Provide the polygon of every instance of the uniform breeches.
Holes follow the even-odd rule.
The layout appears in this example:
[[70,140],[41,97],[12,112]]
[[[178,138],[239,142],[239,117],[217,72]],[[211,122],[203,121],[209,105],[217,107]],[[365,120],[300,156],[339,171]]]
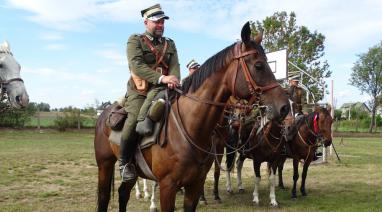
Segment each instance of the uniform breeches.
[[150,90],[147,94],[147,96],[139,112],[139,114],[137,118],[137,121],[143,121],[146,117],[149,109],[154,98],[160,91],[165,89],[165,87],[158,87]]
[[124,108],[128,114],[128,116],[124,124],[122,131],[120,150],[121,150],[121,160],[122,164],[124,164],[128,162],[132,159],[133,155],[132,155],[135,151],[136,146],[137,142],[137,134],[135,131],[135,126],[136,128],[138,114],[141,107],[144,102],[146,97],[142,95],[136,94],[132,94],[127,97]]

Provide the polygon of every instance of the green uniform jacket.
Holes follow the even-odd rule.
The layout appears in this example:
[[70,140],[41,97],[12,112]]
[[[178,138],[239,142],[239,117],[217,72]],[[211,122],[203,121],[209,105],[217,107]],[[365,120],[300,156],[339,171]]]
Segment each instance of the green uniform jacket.
[[[174,41],[168,38],[163,37],[155,40],[149,32],[145,32],[143,35],[139,34],[134,34],[129,37],[127,44],[127,57],[130,71],[142,79],[147,80],[149,84],[149,90],[155,87],[162,86],[164,85],[157,83],[162,74],[154,71],[151,67],[157,62],[155,56],[150,49],[143,40],[142,36],[146,36],[152,43],[158,52],[162,52],[164,45],[166,39],[168,46],[163,60],[169,67],[169,75],[176,75],[180,80],[180,68],[177,51]],[[128,85],[128,94],[139,94],[135,89],[133,80],[130,78]]]

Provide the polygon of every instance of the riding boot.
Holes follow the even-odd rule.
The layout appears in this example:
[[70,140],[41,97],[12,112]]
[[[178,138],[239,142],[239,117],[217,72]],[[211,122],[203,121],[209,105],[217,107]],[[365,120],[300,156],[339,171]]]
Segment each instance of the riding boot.
[[134,159],[135,151],[137,147],[137,134],[133,131],[135,130],[129,130],[129,123],[125,122],[124,129],[122,129],[127,131],[122,134],[127,133],[122,138],[120,148],[120,154],[121,154],[119,162],[120,162],[119,167],[120,172],[121,176],[123,182],[126,182],[134,180],[137,178],[136,169],[135,170]]
[[148,117],[147,117],[142,121],[140,121],[138,122],[135,130],[136,130],[136,132],[143,136],[147,136],[152,135],[154,126],[154,121],[153,121]]

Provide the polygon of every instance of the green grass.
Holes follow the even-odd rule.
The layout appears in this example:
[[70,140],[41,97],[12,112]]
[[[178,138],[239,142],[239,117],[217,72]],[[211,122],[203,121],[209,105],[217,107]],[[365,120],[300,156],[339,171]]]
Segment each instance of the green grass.
[[[0,130],[0,211],[94,211],[96,201],[97,169],[94,157],[93,144],[93,131],[76,131],[61,133],[51,130],[38,131],[28,130]],[[344,138],[341,145],[339,138],[334,141],[337,151],[340,155],[342,161],[340,164],[333,156],[329,156],[329,162],[322,165],[312,165],[309,170],[307,181],[308,197],[302,197],[298,192],[298,199],[294,201],[290,199],[290,190],[292,183],[292,176],[291,161],[287,162],[284,174],[284,182],[288,189],[284,190],[276,189],[277,199],[281,206],[278,210],[268,208],[269,200],[269,193],[267,176],[263,166],[260,192],[260,206],[256,207],[252,205],[253,173],[250,160],[246,161],[243,178],[246,191],[242,194],[238,194],[236,186],[236,176],[233,177],[234,194],[230,195],[225,192],[226,173],[221,173],[220,192],[223,203],[218,204],[213,201],[212,193],[213,177],[210,171],[206,183],[206,195],[209,205],[198,205],[198,211],[233,211],[237,212],[258,210],[263,211],[382,211],[382,138]],[[133,192],[127,211],[148,211],[149,203],[142,200],[136,200]],[[118,211],[117,193],[111,203],[111,211]],[[183,196],[178,193],[176,207],[181,209]],[[120,180],[116,171],[116,180],[115,185],[117,189]]]

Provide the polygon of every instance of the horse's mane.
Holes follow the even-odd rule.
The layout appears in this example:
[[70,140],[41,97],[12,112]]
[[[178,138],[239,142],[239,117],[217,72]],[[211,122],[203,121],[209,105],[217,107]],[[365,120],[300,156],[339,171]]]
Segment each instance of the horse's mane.
[[0,53],[4,53],[12,55],[12,53],[9,48],[8,48],[4,46],[0,45]]
[[320,107],[320,111],[318,112],[314,111],[309,113],[305,116],[303,117],[305,118],[299,119],[299,120],[296,125],[298,126],[298,129],[306,120],[306,122],[309,128],[310,127],[312,126],[309,126],[313,124],[314,117],[317,113],[322,112],[327,116],[331,116],[330,115],[329,111],[325,108],[324,107]]
[[190,88],[192,92],[196,91],[209,76],[215,72],[216,72],[228,65],[231,60],[233,56],[233,52],[232,49],[236,42],[217,53],[213,56],[208,59],[201,65],[199,69],[189,76],[184,79],[182,84],[182,88],[183,92],[188,92]]

